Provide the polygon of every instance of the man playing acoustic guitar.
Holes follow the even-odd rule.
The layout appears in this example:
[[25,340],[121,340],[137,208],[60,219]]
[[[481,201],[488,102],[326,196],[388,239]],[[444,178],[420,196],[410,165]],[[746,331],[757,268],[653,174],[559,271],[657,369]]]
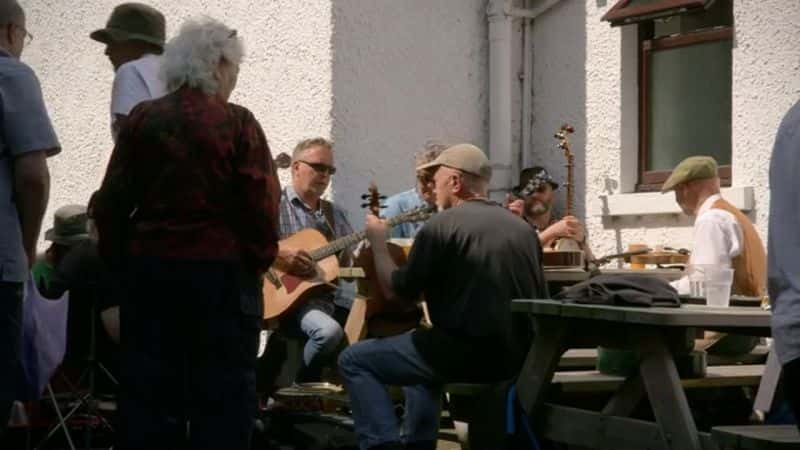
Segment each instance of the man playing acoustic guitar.
[[[321,198],[335,172],[331,142],[323,138],[314,138],[300,141],[293,151],[291,167],[292,183],[283,189],[280,207],[280,238],[284,239],[306,228],[315,228],[330,240],[345,236],[353,232],[344,210]],[[320,368],[327,363],[343,338],[344,333],[339,321],[346,316],[353,300],[353,291],[341,286],[333,292],[323,293],[306,300],[287,316],[282,325],[299,330],[308,338],[303,351],[304,366],[297,378],[299,382],[318,380]],[[290,273],[303,277],[315,272],[315,264],[308,252],[302,249],[279,246],[278,260],[287,266]],[[347,249],[340,254],[340,263],[349,265],[352,253]]]

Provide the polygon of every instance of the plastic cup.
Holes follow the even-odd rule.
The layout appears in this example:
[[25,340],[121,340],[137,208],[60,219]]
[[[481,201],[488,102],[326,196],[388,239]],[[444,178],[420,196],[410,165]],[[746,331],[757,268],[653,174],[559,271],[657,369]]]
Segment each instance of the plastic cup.
[[730,297],[733,280],[734,270],[730,268],[722,267],[717,267],[707,272],[706,271],[705,292],[706,302],[708,306],[723,307],[728,307],[730,303]]
[[[628,249],[629,252],[635,252],[633,251],[643,250],[648,248],[646,244],[629,244]],[[630,267],[632,269],[638,270],[645,269],[646,265],[643,263],[635,263],[631,262]]]
[[698,297],[705,297],[707,306],[724,307],[729,306],[734,270],[726,266],[714,265],[690,265],[687,270],[690,287],[690,295]]

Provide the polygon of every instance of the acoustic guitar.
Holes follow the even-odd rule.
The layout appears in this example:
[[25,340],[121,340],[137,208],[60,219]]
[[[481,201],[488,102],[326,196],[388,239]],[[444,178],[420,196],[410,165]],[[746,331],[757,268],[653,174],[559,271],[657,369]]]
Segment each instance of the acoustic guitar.
[[[306,228],[279,242],[279,247],[302,249],[308,252],[315,265],[315,274],[305,277],[299,276],[289,273],[287,265],[282,260],[276,260],[264,276],[263,288],[264,308],[264,320],[271,320],[279,318],[294,307],[305,298],[337,288],[332,282],[338,277],[339,269],[338,253],[362,241],[367,236],[365,231],[356,232],[329,242],[321,232],[312,228]],[[392,218],[387,221],[389,227],[408,222],[424,221],[432,214],[428,208],[420,208]]]

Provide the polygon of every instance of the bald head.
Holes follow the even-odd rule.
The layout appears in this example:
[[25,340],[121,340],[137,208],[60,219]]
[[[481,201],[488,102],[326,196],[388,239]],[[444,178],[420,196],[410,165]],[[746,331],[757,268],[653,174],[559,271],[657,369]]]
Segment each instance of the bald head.
[[25,17],[24,12],[16,0],[0,0],[0,47],[14,57],[19,58],[22,53],[25,39],[28,34],[25,28]]
[[0,0],[0,24],[6,25],[12,23],[17,24],[24,19],[24,12],[22,8],[16,0]]

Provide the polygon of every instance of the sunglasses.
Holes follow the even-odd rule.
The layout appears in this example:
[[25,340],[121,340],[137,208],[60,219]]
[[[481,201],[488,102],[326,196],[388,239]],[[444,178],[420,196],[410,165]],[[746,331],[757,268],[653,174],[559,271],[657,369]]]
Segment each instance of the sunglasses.
[[336,172],[336,168],[333,166],[329,166],[325,164],[321,163],[313,163],[302,160],[296,160],[299,162],[306,164],[314,170],[319,173],[327,173],[333,176]]

